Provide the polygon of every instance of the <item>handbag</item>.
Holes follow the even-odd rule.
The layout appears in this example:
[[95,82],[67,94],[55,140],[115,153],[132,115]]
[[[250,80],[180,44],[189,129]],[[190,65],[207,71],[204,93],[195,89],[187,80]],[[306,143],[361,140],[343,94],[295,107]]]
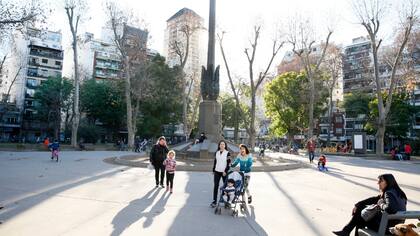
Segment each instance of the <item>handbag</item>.
[[373,204],[371,205],[367,205],[361,212],[361,217],[365,220],[363,221],[367,222],[374,218],[380,211],[380,209],[378,205],[377,204]]

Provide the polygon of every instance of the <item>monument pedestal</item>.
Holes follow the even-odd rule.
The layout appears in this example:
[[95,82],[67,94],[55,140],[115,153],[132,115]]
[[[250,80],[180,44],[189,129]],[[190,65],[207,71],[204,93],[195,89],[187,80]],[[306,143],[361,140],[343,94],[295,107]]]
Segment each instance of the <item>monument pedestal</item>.
[[222,137],[221,131],[222,125],[221,126],[222,114],[222,107],[217,101],[213,100],[205,100],[200,104],[199,111],[199,133],[204,132],[208,140],[211,142],[217,143]]

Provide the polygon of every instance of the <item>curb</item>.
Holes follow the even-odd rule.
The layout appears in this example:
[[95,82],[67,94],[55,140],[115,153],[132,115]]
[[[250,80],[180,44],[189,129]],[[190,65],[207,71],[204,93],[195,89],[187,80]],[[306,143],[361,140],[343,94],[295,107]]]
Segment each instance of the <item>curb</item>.
[[[254,166],[252,172],[269,172],[282,171],[293,170],[303,168],[307,168],[310,166],[302,162],[283,159],[281,159],[289,163],[284,165],[274,166],[265,165],[261,166]],[[198,172],[211,172],[212,166],[212,162],[199,162],[186,165],[177,165],[177,171]],[[142,162],[134,163],[129,160],[123,158],[128,156],[122,156],[120,157],[115,157],[105,158],[103,161],[106,163],[116,165],[120,165],[138,168],[147,168],[148,163]]]

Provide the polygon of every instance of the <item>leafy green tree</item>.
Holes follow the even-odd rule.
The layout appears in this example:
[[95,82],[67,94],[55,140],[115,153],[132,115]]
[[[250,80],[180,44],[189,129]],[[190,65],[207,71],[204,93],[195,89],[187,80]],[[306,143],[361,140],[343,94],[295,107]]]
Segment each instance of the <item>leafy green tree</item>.
[[370,101],[371,103],[372,97],[366,93],[362,93],[358,92],[356,93],[350,93],[344,96],[344,101],[341,106],[345,109],[347,118],[348,117],[356,117],[359,115],[363,115],[368,116],[370,110],[369,105]]
[[[406,137],[411,125],[413,115],[415,115],[418,109],[410,103],[409,95],[401,91],[401,93],[394,93],[392,103],[389,114],[386,121],[386,125],[385,136],[394,136],[400,138]],[[377,132],[378,112],[378,100],[379,99],[375,98],[369,102],[369,119],[365,127],[368,132],[374,134]],[[385,95],[382,99],[386,100]]]
[[94,124],[98,121],[102,123],[104,128],[115,133],[121,128],[125,120],[125,106],[123,90],[121,85],[115,81],[108,81],[98,82],[92,79],[87,81],[82,85],[80,97],[81,105],[81,109],[86,115],[90,124]]
[[308,105],[308,101],[306,98],[306,90],[308,81],[305,75],[301,73],[291,72],[287,72],[276,78],[267,85],[264,95],[264,99],[266,108],[266,115],[271,119],[272,123],[270,129],[271,133],[276,136],[280,136],[287,135],[290,142],[292,139],[293,135],[300,133],[308,124],[308,117],[307,113]]
[[61,120],[62,108],[66,106],[66,103],[70,103],[71,94],[73,87],[72,83],[66,78],[58,77],[51,77],[46,80],[42,82],[40,86],[36,89],[34,97],[36,101],[36,117],[40,120],[48,123],[48,131],[53,133],[55,139],[59,138]]
[[144,99],[140,102],[138,119],[137,132],[140,136],[147,137],[155,137],[162,134],[163,124],[180,123],[182,119],[182,77],[177,75],[182,72],[179,67],[170,68],[165,62],[165,58],[158,55],[153,58],[147,72],[151,80],[144,92]]
[[[236,102],[234,96],[230,94],[226,93],[225,93],[220,96],[220,101],[222,105],[222,129],[226,127],[233,127],[234,129],[234,139],[236,143],[238,136],[238,130],[241,128],[245,128],[245,120],[243,116],[242,118],[240,111],[238,110]],[[245,104],[240,104],[242,111],[247,112],[249,112],[249,110]]]

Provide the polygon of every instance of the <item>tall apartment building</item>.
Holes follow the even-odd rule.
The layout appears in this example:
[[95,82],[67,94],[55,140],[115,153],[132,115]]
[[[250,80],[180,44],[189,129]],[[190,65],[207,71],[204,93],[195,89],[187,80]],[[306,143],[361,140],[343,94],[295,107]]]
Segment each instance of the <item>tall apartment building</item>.
[[49,78],[62,77],[63,60],[62,37],[61,31],[56,31],[42,30],[34,28],[27,28],[25,32],[26,36],[20,36],[15,38],[16,42],[16,54],[11,57],[13,73],[20,71],[13,87],[11,95],[12,100],[16,101],[16,105],[23,115],[21,125],[22,131],[20,135],[29,141],[34,140],[38,137],[45,136],[44,132],[47,126],[40,121],[36,119],[36,103],[34,99],[35,90],[41,83]]
[[[122,77],[121,64],[122,63],[120,53],[113,41],[113,32],[107,28],[103,28],[101,38],[96,40],[93,33],[85,33],[83,42],[80,46],[79,55],[79,62],[82,67],[82,72],[86,77],[95,79],[98,81],[110,79],[117,79]],[[148,32],[141,29],[129,26],[125,26],[123,30],[125,30],[124,34],[126,37],[127,46],[130,47],[141,48],[146,51],[145,55],[149,57],[156,55],[155,51],[147,49]]]
[[80,47],[79,54],[80,58],[79,62],[81,66],[82,72],[85,76],[89,78],[93,78],[99,81],[106,79],[117,79],[120,73],[120,69],[121,59],[118,51],[116,47],[111,43],[98,39],[94,39],[94,35],[91,33],[85,33],[83,42]]
[[192,10],[187,8],[183,8],[167,20],[167,27],[165,33],[164,53],[168,64],[170,67],[181,64],[178,56],[174,48],[175,41],[184,51],[187,39],[185,35],[182,31],[185,26],[188,26],[189,28],[194,30],[190,38],[189,53],[188,58],[184,70],[187,76],[193,77],[198,79],[201,75],[201,66],[205,65],[206,48],[205,35],[204,19]]
[[372,74],[372,61],[371,44],[368,38],[364,37],[360,37],[352,39],[352,44],[345,47],[344,51],[343,70],[343,80],[344,84],[343,88],[344,94],[346,94],[358,91],[361,92],[371,93],[374,89],[373,79]]

